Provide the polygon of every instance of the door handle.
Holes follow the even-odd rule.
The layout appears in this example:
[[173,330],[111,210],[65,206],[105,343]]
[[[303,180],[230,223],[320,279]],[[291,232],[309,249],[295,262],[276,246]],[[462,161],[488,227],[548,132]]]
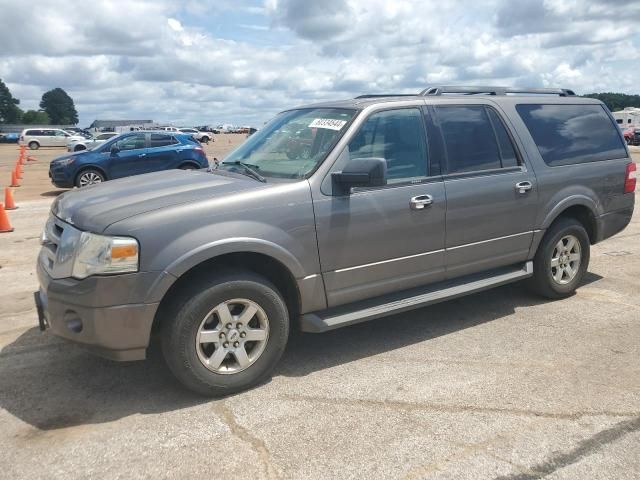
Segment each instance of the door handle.
[[141,158],[146,156],[146,154],[144,153],[140,154],[139,153],[138,157]]
[[410,208],[413,210],[419,210],[423,209],[427,206],[431,205],[433,202],[433,197],[430,195],[420,195],[411,198],[410,203]]
[[529,181],[524,181],[516,184],[515,187],[518,193],[523,194],[525,194],[534,187],[531,182]]

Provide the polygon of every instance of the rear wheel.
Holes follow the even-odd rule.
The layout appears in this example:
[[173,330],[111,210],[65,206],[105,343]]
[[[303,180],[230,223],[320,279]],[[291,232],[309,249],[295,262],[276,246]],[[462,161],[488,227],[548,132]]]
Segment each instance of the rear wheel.
[[530,282],[532,289],[544,297],[558,299],[572,295],[580,284],[588,267],[590,256],[590,243],[588,235],[583,225],[578,221],[572,218],[560,218],[549,228],[540,245],[534,259],[534,275]]
[[162,341],[163,353],[170,369],[180,382],[190,389],[203,395],[216,396],[231,394],[251,387],[263,380],[270,374],[284,351],[289,333],[289,321],[287,307],[278,290],[266,279],[251,272],[231,271],[211,276],[202,275],[189,283],[189,289],[185,288],[173,298],[169,308],[162,318]]
[[101,183],[105,181],[105,177],[100,171],[93,169],[87,169],[80,172],[77,177],[75,183],[78,188]]
[[28,144],[28,145],[31,150],[36,150],[40,148],[40,144],[34,141],[33,141]]
[[195,165],[190,163],[188,163],[180,166],[179,169],[184,170],[194,170],[198,168],[200,168]]

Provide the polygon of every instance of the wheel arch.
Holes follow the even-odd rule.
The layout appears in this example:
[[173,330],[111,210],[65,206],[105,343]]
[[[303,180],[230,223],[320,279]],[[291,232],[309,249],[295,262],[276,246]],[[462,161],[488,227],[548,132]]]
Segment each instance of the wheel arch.
[[301,297],[294,273],[280,260],[271,255],[254,251],[235,251],[221,254],[195,262],[189,262],[188,267],[183,264],[181,269],[176,269],[172,275],[175,279],[165,290],[158,306],[152,326],[152,332],[156,332],[162,322],[162,313],[175,296],[188,289],[192,281],[222,269],[235,270],[246,270],[262,276],[271,282],[279,291],[283,297],[289,311],[289,316],[293,324],[300,312],[301,306]]
[[586,196],[577,196],[566,200],[557,204],[547,215],[542,225],[543,230],[548,229],[558,218],[565,217],[574,218],[583,224],[588,235],[591,244],[598,243],[600,232],[600,227],[598,221],[597,207],[594,201],[590,198]]

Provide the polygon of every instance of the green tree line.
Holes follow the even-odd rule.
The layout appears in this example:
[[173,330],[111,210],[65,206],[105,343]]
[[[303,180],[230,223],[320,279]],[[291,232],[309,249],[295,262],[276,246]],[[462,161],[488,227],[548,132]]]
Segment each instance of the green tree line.
[[74,125],[78,123],[78,117],[73,100],[62,88],[55,88],[44,93],[41,100],[39,110],[29,110],[25,112],[19,107],[20,101],[12,96],[11,92],[4,82],[0,78],[0,124],[14,124],[18,123],[29,124],[35,124]]
[[619,93],[608,92],[604,93],[591,93],[583,96],[597,99],[603,102],[612,112],[624,109],[626,107],[640,107],[640,95],[632,95]]

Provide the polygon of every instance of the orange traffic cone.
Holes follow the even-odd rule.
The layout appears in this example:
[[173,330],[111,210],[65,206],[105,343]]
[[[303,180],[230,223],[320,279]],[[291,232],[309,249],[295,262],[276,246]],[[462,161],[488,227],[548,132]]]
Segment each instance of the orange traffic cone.
[[5,189],[5,210],[14,210],[18,208],[16,205],[14,201],[13,194],[11,188],[7,187]]
[[11,182],[10,187],[20,187],[20,184],[17,176],[15,170],[11,172]]
[[5,233],[12,232],[14,229],[11,225],[7,214],[2,203],[0,203],[0,233]]
[[29,156],[27,157],[27,161],[31,162],[35,162],[38,160],[35,157]]
[[21,179],[23,178],[22,174],[23,172],[21,168],[21,165],[17,164],[16,163],[15,171],[16,177],[17,179]]

